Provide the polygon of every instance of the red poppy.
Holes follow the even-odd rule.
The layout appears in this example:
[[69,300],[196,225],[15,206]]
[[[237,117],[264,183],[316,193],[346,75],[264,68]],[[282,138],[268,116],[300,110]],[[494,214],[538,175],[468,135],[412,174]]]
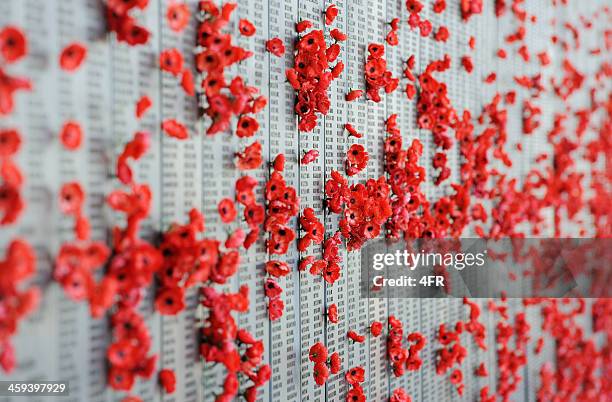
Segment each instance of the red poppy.
[[301,164],[306,165],[316,161],[320,153],[316,150],[310,150],[305,153],[301,159]]
[[473,70],[473,63],[471,57],[466,55],[461,58],[461,63],[467,73],[471,73]]
[[179,50],[173,48],[164,50],[160,53],[159,62],[161,70],[168,72],[174,76],[178,76],[182,72],[183,68],[183,57]]
[[390,30],[386,36],[385,41],[391,46],[397,46],[399,43],[399,39],[396,30]]
[[191,96],[195,96],[195,86],[193,74],[191,70],[187,68],[183,70],[181,81],[181,86],[187,95]]
[[174,371],[170,369],[161,369],[158,376],[159,378],[159,382],[160,384],[167,394],[173,394],[176,388],[176,379]]
[[259,128],[259,124],[257,120],[252,117],[248,116],[242,116],[237,123],[236,134],[239,138],[249,137],[253,136]]
[[301,33],[308,29],[310,29],[313,25],[311,21],[307,20],[303,20],[296,24],[296,31],[299,33]]
[[359,98],[362,96],[363,92],[362,90],[352,90],[345,96],[345,100],[350,102]]
[[268,51],[276,56],[280,57],[284,55],[285,51],[285,47],[284,44],[280,38],[272,38],[266,42],[266,47],[267,51]]
[[457,384],[461,383],[461,382],[463,378],[461,370],[457,369],[455,369],[451,374],[450,378],[450,382],[453,384],[457,385]]
[[325,12],[325,24],[327,25],[331,25],[337,16],[339,12],[338,8],[336,7],[337,6],[333,4],[329,6],[328,7]]
[[313,376],[315,380],[315,382],[318,386],[322,386],[327,380],[329,376],[329,370],[325,362],[320,362],[316,363],[313,369]]
[[138,119],[142,118],[146,111],[152,106],[152,102],[150,98],[146,95],[144,95],[137,101],[136,105],[136,109],[135,114]]
[[275,158],[273,162],[273,166],[274,170],[278,172],[282,172],[284,170],[285,162],[286,158],[285,158],[284,154],[278,154]]
[[134,384],[134,373],[130,370],[119,368],[115,366],[111,366],[108,373],[108,378],[109,386],[115,390],[122,391],[127,391],[131,390]]
[[347,35],[340,31],[339,29],[335,28],[330,31],[330,36],[336,41],[341,42],[346,40],[347,39]]
[[14,155],[18,152],[21,146],[21,137],[18,131],[14,129],[0,129],[0,157],[6,157]]
[[69,150],[75,150],[79,149],[82,143],[83,136],[83,132],[81,127],[79,123],[75,121],[69,121],[63,124],[60,134],[60,139],[64,147]]
[[327,349],[322,342],[318,342],[311,346],[309,353],[309,360],[318,363],[323,363],[327,361],[328,353]]
[[171,3],[168,7],[166,17],[169,26],[172,30],[176,32],[180,32],[188,25],[190,16],[190,11],[188,5],[184,3]]
[[411,398],[406,392],[403,388],[398,388],[393,391],[391,396],[389,400],[389,402],[412,402]]
[[238,159],[237,164],[238,169],[243,170],[257,169],[261,165],[262,161],[262,147],[258,140],[252,144],[246,147],[243,152],[237,154]]
[[335,324],[339,322],[338,315],[338,309],[336,304],[332,304],[328,307],[327,312],[327,318],[330,322]]
[[375,337],[377,337],[381,335],[383,328],[383,327],[382,323],[378,321],[374,321],[371,325],[370,328],[371,334]]
[[278,298],[274,299],[270,299],[268,304],[269,320],[274,321],[282,317],[284,308],[284,303],[281,298]]
[[219,214],[223,223],[230,223],[236,218],[237,214],[234,202],[228,198],[224,198],[219,202],[218,207]]
[[448,28],[444,26],[440,26],[434,36],[434,40],[441,42],[446,42],[449,38],[450,34]]
[[349,135],[357,138],[362,138],[363,134],[359,133],[350,123],[346,123],[344,127],[348,131]]
[[359,334],[353,330],[349,330],[347,334],[347,337],[353,341],[359,343],[363,343],[365,340],[365,336]]
[[7,63],[12,63],[23,57],[27,52],[27,41],[22,31],[14,26],[5,26],[0,32],[0,52]]
[[256,33],[256,29],[255,27],[249,20],[245,19],[240,19],[239,22],[239,30],[242,35],[248,37],[252,36]]
[[81,44],[75,42],[65,47],[62,51],[60,55],[60,67],[65,71],[73,71],[77,70],[85,59],[87,55],[87,48]]
[[271,278],[267,278],[264,284],[264,291],[267,297],[271,299],[279,298],[283,291],[279,284],[273,279]]
[[285,262],[279,261],[277,260],[267,261],[265,268],[267,273],[275,277],[280,277],[288,275],[291,271],[289,265]]
[[350,384],[352,385],[356,385],[364,382],[365,380],[365,371],[362,366],[358,366],[351,368],[346,372],[345,377],[346,381]]
[[174,119],[167,119],[162,122],[161,127],[164,132],[170,137],[172,137],[181,140],[187,139],[189,135],[186,127]]
[[360,386],[356,385],[354,385],[348,392],[346,396],[346,401],[349,402],[365,402],[366,398],[363,390]]
[[71,215],[79,215],[84,201],[85,196],[81,186],[78,182],[71,182],[63,185],[60,191],[60,209],[64,214]]
[[165,288],[158,292],[156,297],[155,304],[156,309],[160,314],[165,315],[175,315],[181,311],[185,308],[184,299],[184,293],[183,288],[176,286],[178,287],[169,287]]
[[340,356],[338,352],[334,352],[330,357],[330,365],[329,363],[330,368],[330,372],[333,374],[340,372],[342,363]]
[[225,243],[225,247],[229,249],[234,249],[239,247],[243,244],[246,237],[246,234],[242,228],[237,228],[233,233],[228,236]]

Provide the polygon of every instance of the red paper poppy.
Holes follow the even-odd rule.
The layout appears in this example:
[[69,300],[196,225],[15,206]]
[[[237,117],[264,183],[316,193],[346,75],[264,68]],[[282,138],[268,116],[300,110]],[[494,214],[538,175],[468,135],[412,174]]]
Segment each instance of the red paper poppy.
[[252,36],[256,33],[256,29],[255,27],[249,20],[245,19],[240,19],[239,22],[239,30],[242,35],[248,37]]
[[362,366],[358,366],[350,369],[346,372],[345,377],[346,381],[350,384],[352,385],[356,385],[364,382],[365,380],[365,371]]
[[309,360],[318,363],[323,363],[327,361],[328,353],[327,349],[322,342],[318,342],[311,346],[309,353]]
[[160,53],[159,62],[161,70],[168,72],[174,76],[178,76],[182,72],[183,66],[183,57],[181,53],[177,49],[173,48],[164,50]]
[[181,311],[185,308],[184,297],[184,293],[183,288],[176,286],[178,287],[170,287],[162,289],[162,291],[157,294],[155,302],[156,310],[162,315],[175,315]]
[[81,127],[79,123],[74,121],[67,121],[63,126],[60,133],[60,139],[64,147],[69,150],[75,150],[79,149],[82,143],[83,137],[83,132]]
[[64,48],[61,53],[59,62],[61,68],[65,71],[73,71],[77,70],[85,59],[87,55],[87,48],[79,43],[72,43]]
[[333,4],[329,6],[328,7],[325,12],[325,24],[327,25],[331,25],[337,16],[339,12],[338,8],[336,7],[337,6]]
[[85,196],[81,186],[78,182],[71,182],[63,185],[60,191],[60,209],[62,213],[69,215],[79,215],[84,201]]
[[242,116],[237,123],[236,134],[239,138],[249,137],[253,136],[259,128],[259,124],[257,120],[252,117],[248,116]]
[[265,267],[266,271],[271,275],[275,277],[280,277],[288,275],[291,271],[289,265],[285,262],[276,260],[272,260],[267,262]]
[[176,32],[180,32],[188,25],[190,16],[190,11],[188,5],[184,3],[173,3],[168,6],[166,17],[169,26],[172,30]]
[[189,69],[184,69],[182,75],[181,82],[181,86],[187,95],[191,96],[195,96],[195,86],[193,74],[191,70]]
[[176,379],[174,371],[169,369],[161,369],[158,376],[160,384],[167,394],[173,394],[176,388]]
[[267,51],[268,51],[276,56],[280,57],[284,55],[285,51],[285,47],[284,44],[280,38],[272,38],[266,42],[266,47]]
[[283,291],[279,284],[273,279],[271,278],[267,278],[264,284],[264,291],[267,297],[271,299],[279,298]]
[[234,202],[228,198],[224,198],[219,202],[218,207],[219,214],[223,223],[229,223],[233,221],[236,217],[237,213]]
[[350,102],[359,98],[362,96],[363,92],[362,90],[352,90],[345,96],[345,100]]
[[0,157],[6,157],[14,155],[18,152],[21,146],[21,139],[20,135],[18,131],[14,129],[5,129],[0,131]]
[[284,302],[279,298],[275,298],[277,299],[270,299],[268,305],[269,318],[272,322],[282,317],[284,308]]
[[306,165],[316,161],[320,153],[316,150],[310,150],[305,153],[301,159],[301,164]]
[[318,386],[322,386],[327,380],[329,376],[329,370],[327,366],[324,362],[319,362],[317,363],[316,363],[313,369],[313,376],[315,380],[315,382]]
[[339,29],[335,28],[330,31],[330,36],[336,41],[341,42],[346,40],[347,39],[347,35],[340,31]]
[[336,304],[332,304],[328,307],[327,312],[327,318],[330,322],[335,324],[339,322],[338,315],[338,309]]
[[136,109],[135,113],[137,118],[139,119],[143,117],[147,110],[152,106],[152,102],[150,98],[146,95],[144,95],[137,101],[136,105]]
[[0,32],[0,52],[7,63],[12,63],[23,57],[27,52],[27,41],[22,31],[14,26],[5,26]]
[[329,363],[330,368],[330,372],[333,374],[337,374],[341,369],[342,362],[340,356],[338,352],[334,352],[330,357],[330,365]]
[[164,132],[170,137],[175,138],[181,140],[187,139],[189,135],[186,127],[174,119],[167,119],[162,122],[161,127]]
[[381,335],[383,328],[383,327],[382,323],[378,321],[374,321],[371,325],[370,328],[371,334],[375,337],[377,337]]

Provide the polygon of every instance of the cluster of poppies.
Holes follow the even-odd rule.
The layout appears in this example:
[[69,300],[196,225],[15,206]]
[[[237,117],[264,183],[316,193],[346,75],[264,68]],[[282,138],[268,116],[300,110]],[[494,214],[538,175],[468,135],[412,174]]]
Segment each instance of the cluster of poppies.
[[[237,3],[225,3],[219,8],[211,1],[202,1],[199,6],[203,18],[198,27],[197,45],[198,49],[195,62],[197,71],[204,76],[201,83],[201,93],[207,104],[204,108],[204,112],[211,122],[206,131],[207,135],[212,135],[229,130],[232,120],[232,116],[236,116],[235,134],[241,138],[251,137],[259,130],[259,123],[252,115],[261,111],[267,104],[266,96],[258,95],[259,91],[256,87],[246,85],[242,77],[237,75],[228,80],[226,69],[252,56],[252,52],[232,43],[232,35],[223,33],[222,29],[229,23],[233,12],[237,8]],[[240,31],[243,35],[250,36],[256,32],[248,20],[240,20]]]
[[464,327],[466,331],[472,335],[474,341],[481,350],[485,350],[487,349],[485,341],[486,341],[486,328],[484,324],[479,320],[481,312],[478,304],[466,298],[463,299],[463,304],[468,306],[470,310],[469,315],[469,320],[465,323]]
[[[457,321],[454,330],[448,330],[443,322],[438,329],[437,340],[442,347],[437,351],[436,374],[443,375],[455,365],[459,366],[464,360],[467,355],[467,349],[462,345],[460,335],[463,333],[464,325],[463,321]],[[459,395],[463,395],[464,390],[463,375],[461,369],[454,369],[451,373],[449,379],[451,383],[455,386]]]
[[8,245],[5,258],[0,263],[0,366],[5,372],[9,373],[14,369],[16,360],[11,338],[17,331],[19,322],[35,310],[39,303],[41,293],[37,287],[31,286],[26,289],[23,283],[34,275],[36,271],[36,257],[33,249],[28,243],[20,239],[14,239]]
[[388,94],[393,92],[399,84],[399,79],[392,76],[392,72],[388,70],[386,61],[384,58],[384,45],[376,43],[370,43],[368,46],[368,56],[364,68],[366,84],[366,94],[369,99],[377,103],[381,101],[380,90],[383,89]]
[[109,0],[105,2],[105,10],[107,26],[108,31],[116,34],[117,41],[126,43],[131,46],[143,45],[147,43],[150,37],[150,32],[144,27],[138,24],[136,19],[131,14],[136,9],[145,10],[149,4],[149,0]]
[[[342,242],[341,235],[338,230],[333,236],[329,236],[323,243],[323,254],[321,260],[312,255],[304,257],[300,262],[298,270],[303,271],[310,267],[309,272],[315,276],[322,276],[325,281],[331,285],[339,279],[341,274],[341,269],[340,265],[342,258],[339,253],[339,247]],[[328,318],[332,322],[337,321],[337,307],[333,304],[328,312]]]
[[418,29],[422,37],[428,37],[431,33],[433,29],[433,26],[430,20],[426,19],[422,19],[420,14],[424,7],[423,3],[418,0],[406,0],[405,4],[408,12],[409,12],[408,24],[411,30]]
[[481,14],[483,9],[483,0],[461,0],[460,6],[461,14],[463,21],[467,21],[474,15]]
[[[267,203],[267,210],[264,227],[269,236],[267,240],[267,247],[269,254],[284,255],[288,250],[290,244],[295,240],[296,235],[289,225],[289,221],[299,213],[299,199],[294,187],[287,185],[282,174],[284,167],[284,157],[277,156],[273,165],[274,169],[266,186],[265,195]],[[282,289],[275,279],[268,278],[264,285],[265,292],[268,299],[268,309],[270,320],[276,320],[282,316],[284,309],[284,303],[280,297]],[[288,275],[291,271],[286,263],[279,261],[269,261],[266,265],[267,273],[276,278]]]
[[[331,31],[330,36],[335,42],[328,47],[323,30],[312,29],[313,25],[311,21],[303,20],[296,25],[296,30],[301,36],[295,46],[294,67],[286,70],[286,77],[289,83],[297,93],[295,111],[298,116],[298,130],[306,132],[312,132],[317,124],[318,114],[327,115],[331,104],[327,91],[333,80],[339,77],[345,67],[342,61],[337,61],[341,48],[338,42],[346,40],[346,36],[336,29]],[[327,10],[336,10],[326,12],[326,23],[330,26],[337,14],[337,8],[332,4]],[[332,67],[329,63],[337,63]],[[310,29],[308,33],[303,33]]]
[[313,377],[317,386],[322,386],[326,382],[330,375],[340,372],[342,362],[339,354],[336,351],[329,356],[327,348],[322,342],[316,342],[309,350],[309,360],[314,363],[313,370]]
[[25,56],[28,50],[28,45],[26,37],[20,29],[14,26],[4,26],[0,32],[0,55],[2,58],[2,65],[0,68],[0,116],[5,116],[11,113],[14,107],[14,94],[18,91],[24,90],[28,91],[33,88],[29,79],[10,75],[5,71],[5,67],[17,62]]
[[411,371],[416,371],[420,369],[422,365],[422,360],[419,354],[426,344],[426,338],[421,334],[417,332],[411,333],[407,336],[407,342],[414,342],[407,350],[403,345],[404,332],[403,323],[393,315],[388,317],[388,324],[389,332],[387,338],[387,357],[391,365],[395,377],[399,377],[403,375],[406,370]]
[[303,211],[299,219],[300,226],[304,234],[298,241],[298,251],[303,252],[312,244],[320,244],[323,242],[325,233],[324,227],[316,215],[314,209],[310,207],[306,207]]
[[248,402],[254,402],[257,397],[258,388],[264,385],[271,378],[271,369],[269,365],[263,363],[264,346],[262,341],[254,338],[247,330],[239,328],[231,312],[247,312],[249,308],[249,287],[243,284],[237,293],[219,293],[212,287],[202,287],[201,292],[201,304],[208,309],[208,315],[204,321],[201,332],[202,340],[200,347],[200,354],[206,362],[223,364],[227,372],[223,385],[223,392],[217,396],[217,401],[232,401],[238,394],[240,385],[239,377],[243,376],[252,382],[245,390],[243,395]]
[[345,400],[349,401],[366,402],[366,397],[364,391],[361,385],[365,380],[365,372],[364,368],[360,366],[356,366],[346,371],[345,375],[345,379],[350,386]]

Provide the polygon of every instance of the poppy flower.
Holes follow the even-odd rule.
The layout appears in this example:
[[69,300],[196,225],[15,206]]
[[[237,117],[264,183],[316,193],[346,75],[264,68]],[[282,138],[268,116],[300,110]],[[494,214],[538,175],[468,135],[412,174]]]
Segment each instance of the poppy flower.
[[24,56],[27,52],[27,41],[25,36],[21,30],[14,26],[5,26],[0,32],[0,53],[8,64],[15,62]]
[[87,48],[81,44],[75,42],[65,47],[62,51],[60,55],[60,66],[62,70],[71,72],[77,70],[85,59],[87,55]]
[[340,356],[338,352],[333,352],[335,353],[332,353],[329,360],[330,372],[333,374],[337,374],[341,369],[342,362]]
[[398,388],[393,391],[391,396],[389,400],[389,402],[412,402],[411,398],[406,392],[403,388]]
[[257,120],[252,117],[248,116],[243,116],[238,120],[236,131],[236,135],[241,138],[250,137],[254,135],[259,128],[259,124]]
[[311,21],[307,20],[303,20],[296,24],[296,31],[299,33],[301,33],[308,29],[310,29],[313,25]]
[[441,42],[446,42],[449,38],[450,34],[448,28],[444,26],[440,26],[434,36],[434,40]]
[[266,42],[266,50],[271,53],[278,57],[284,56],[285,52],[285,48],[284,44],[280,38],[272,38]]
[[316,150],[310,150],[305,153],[301,159],[301,164],[306,165],[316,161],[320,153]]
[[267,278],[264,284],[264,291],[267,297],[271,299],[279,298],[283,291],[279,284],[273,279],[271,278]]
[[64,214],[71,215],[76,215],[80,214],[80,213],[85,196],[82,188],[78,182],[71,182],[63,185],[60,191],[60,209]]
[[187,68],[183,70],[181,81],[181,86],[187,95],[191,96],[195,96],[195,86],[193,74],[191,70]]
[[315,382],[318,386],[322,386],[327,380],[329,377],[329,370],[325,362],[317,362],[314,367],[313,370],[313,376],[315,380]]
[[347,337],[353,341],[359,343],[363,343],[365,340],[365,336],[359,334],[353,330],[349,330],[347,334]]
[[461,63],[463,67],[467,73],[471,73],[472,72],[474,67],[473,64],[472,60],[470,56],[463,56],[461,59]]
[[357,138],[362,138],[363,136],[363,134],[359,133],[350,123],[346,123],[344,127],[348,131],[349,135]]
[[389,31],[385,38],[385,41],[391,46],[397,46],[399,43],[399,39],[396,30],[392,30],[390,31]]
[[451,374],[450,378],[450,382],[453,384],[457,385],[457,384],[461,383],[461,382],[463,378],[461,370],[457,369],[455,369]]
[[237,213],[234,202],[228,198],[224,198],[219,202],[218,207],[219,214],[223,223],[229,223],[233,221],[236,217]]
[[139,119],[143,117],[147,110],[152,106],[152,102],[150,98],[146,95],[144,95],[137,101],[136,105],[136,109],[135,113],[137,118]]
[[172,30],[176,32],[180,32],[188,25],[190,16],[190,11],[188,5],[184,3],[171,3],[168,7],[166,14],[166,18],[169,26]]
[[350,102],[359,98],[362,96],[363,92],[362,90],[352,90],[345,96],[345,100]]
[[286,158],[285,158],[284,154],[278,154],[275,158],[273,162],[273,166],[274,170],[278,172],[282,172],[284,170],[285,162]]
[[178,75],[182,72],[183,68],[183,57],[179,50],[173,48],[164,50],[160,53],[159,62],[161,70],[168,72],[173,75],[178,77]]
[[81,127],[79,123],[74,121],[67,121],[62,127],[60,134],[60,140],[65,148],[68,150],[75,150],[79,149],[82,143],[83,136],[83,132]]
[[288,275],[291,271],[289,265],[285,262],[280,261],[276,260],[266,262],[265,270],[271,275],[275,277],[280,277]]
[[162,122],[161,127],[164,132],[170,137],[175,138],[181,140],[187,139],[189,135],[186,127],[174,119],[167,119]]
[[158,375],[159,381],[160,384],[167,394],[171,394],[175,392],[176,386],[176,379],[174,371],[169,369],[161,369]]
[[164,288],[158,293],[156,297],[155,304],[156,309],[160,314],[165,315],[175,315],[181,311],[185,308],[184,299],[184,293],[183,288],[179,287],[167,287],[169,288]]
[[243,152],[237,154],[238,161],[237,164],[238,169],[242,170],[246,170],[255,169],[259,167],[263,161],[262,156],[262,148],[260,143],[257,141],[252,144],[246,147]]
[[255,27],[249,20],[245,19],[240,19],[239,22],[239,30],[242,35],[248,37],[252,36],[256,33],[256,29]]
[[242,228],[237,228],[232,234],[228,236],[225,243],[225,247],[229,249],[233,248],[237,248],[239,247],[243,244],[246,237],[246,234]]
[[371,324],[370,329],[371,333],[374,337],[378,337],[382,333],[383,327],[382,323],[378,321],[375,321]]
[[327,361],[328,353],[327,349],[323,343],[317,341],[309,350],[309,360],[318,363],[322,363]]
[[335,41],[342,42],[346,40],[347,39],[347,35],[340,31],[339,29],[335,28],[330,31],[330,35]]
[[18,131],[14,129],[0,129],[0,157],[6,157],[14,155],[18,152],[21,146],[21,137]]
[[356,385],[355,384],[348,392],[346,396],[346,401],[349,402],[365,402],[366,398],[363,390],[360,386]]
[[359,384],[365,381],[365,371],[362,366],[357,366],[350,369],[346,372],[345,377],[346,380],[349,384],[354,385]]
[[270,299],[268,305],[269,320],[274,321],[282,317],[284,308],[284,303],[281,298],[276,298],[274,299]]
[[131,370],[119,368],[115,366],[111,366],[108,373],[108,378],[109,386],[115,390],[120,391],[130,391],[134,384],[134,375]]
[[338,8],[336,7],[337,6],[333,4],[329,6],[328,7],[325,12],[325,24],[327,25],[331,25],[337,16],[339,12]]
[[338,317],[338,309],[336,304],[332,304],[328,307],[327,312],[327,318],[330,322],[335,324],[339,322]]

